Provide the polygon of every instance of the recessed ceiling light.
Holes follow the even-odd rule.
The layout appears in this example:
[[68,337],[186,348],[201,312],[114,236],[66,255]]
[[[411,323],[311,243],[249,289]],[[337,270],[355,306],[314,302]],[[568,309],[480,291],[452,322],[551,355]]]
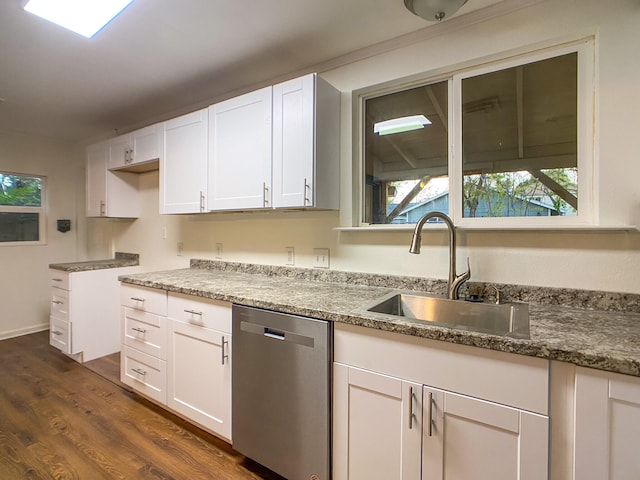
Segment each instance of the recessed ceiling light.
[[381,135],[385,135],[405,132],[420,129],[427,125],[433,123],[423,115],[415,115],[413,116],[409,116],[396,118],[380,122],[374,123],[374,133]]
[[29,0],[24,9],[29,12],[86,37],[90,39],[134,0]]

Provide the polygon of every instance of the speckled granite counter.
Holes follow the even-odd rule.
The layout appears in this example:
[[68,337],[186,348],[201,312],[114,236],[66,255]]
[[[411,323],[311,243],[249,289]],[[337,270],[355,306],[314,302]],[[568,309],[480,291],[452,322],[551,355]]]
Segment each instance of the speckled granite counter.
[[106,269],[135,266],[139,266],[139,255],[130,253],[116,252],[113,259],[107,259],[87,261],[78,262],[58,263],[50,264],[49,268],[71,273],[77,272]]
[[[526,295],[516,287],[504,286],[511,298],[530,296],[530,339],[516,339],[430,325],[408,320],[381,320],[373,314],[367,314],[362,307],[393,290],[419,290],[442,294],[444,282],[406,277],[372,275],[278,267],[251,266],[232,263],[192,260],[191,268],[121,276],[121,282],[295,314],[449,342],[562,361],[593,368],[636,376],[640,376],[640,314],[637,310],[640,300],[638,295],[586,292],[582,295],[566,291],[545,289],[546,297],[534,288]],[[563,297],[572,298],[582,306],[584,297],[601,297],[608,310],[595,310],[553,304]],[[476,288],[483,292],[486,287],[479,284],[472,284],[469,288]],[[630,313],[625,310],[625,304],[629,305]]]

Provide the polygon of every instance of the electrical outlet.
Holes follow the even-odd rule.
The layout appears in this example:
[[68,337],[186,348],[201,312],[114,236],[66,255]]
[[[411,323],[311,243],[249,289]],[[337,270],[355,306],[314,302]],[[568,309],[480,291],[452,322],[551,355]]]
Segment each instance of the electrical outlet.
[[178,242],[177,245],[177,254],[178,256],[182,256],[183,250],[183,242]]
[[161,230],[161,238],[164,240],[168,239],[167,238],[167,227],[165,226],[163,226]]
[[215,256],[216,259],[222,259],[223,255],[223,244],[221,243],[216,243],[215,247],[216,251]]
[[295,265],[295,251],[294,247],[285,247],[287,255],[286,260],[286,265],[291,265],[291,266]]
[[327,248],[314,248],[313,253],[314,256],[313,265],[316,268],[329,268],[330,250]]

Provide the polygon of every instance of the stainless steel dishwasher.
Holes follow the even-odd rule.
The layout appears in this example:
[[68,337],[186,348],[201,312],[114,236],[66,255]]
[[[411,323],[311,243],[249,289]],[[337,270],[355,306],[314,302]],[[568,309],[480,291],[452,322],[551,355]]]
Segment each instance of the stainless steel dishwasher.
[[328,480],[330,476],[330,414],[332,331],[330,322],[234,305],[232,311],[232,336],[232,440],[234,449],[290,480]]

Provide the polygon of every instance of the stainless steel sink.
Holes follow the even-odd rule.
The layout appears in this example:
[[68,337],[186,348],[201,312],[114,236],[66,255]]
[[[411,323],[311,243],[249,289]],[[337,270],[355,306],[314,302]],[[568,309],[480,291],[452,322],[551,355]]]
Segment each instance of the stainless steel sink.
[[435,325],[520,338],[529,338],[529,324],[528,305],[524,303],[504,303],[500,304],[477,302],[470,302],[462,300],[451,300],[441,297],[412,293],[403,293],[393,292],[377,300],[369,306],[365,307],[365,311],[383,315],[389,318],[404,318]]

